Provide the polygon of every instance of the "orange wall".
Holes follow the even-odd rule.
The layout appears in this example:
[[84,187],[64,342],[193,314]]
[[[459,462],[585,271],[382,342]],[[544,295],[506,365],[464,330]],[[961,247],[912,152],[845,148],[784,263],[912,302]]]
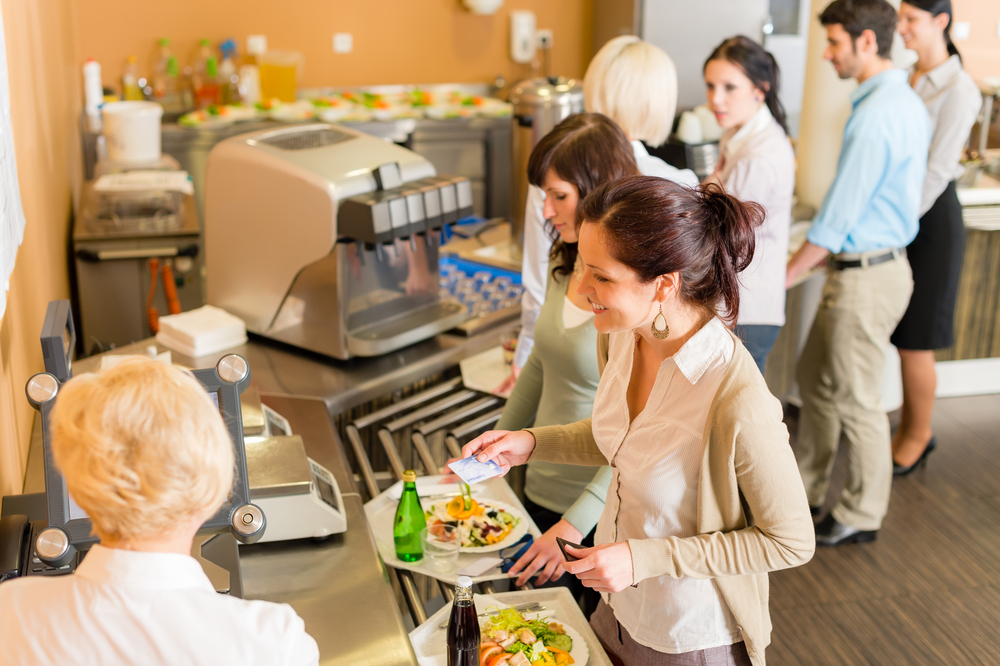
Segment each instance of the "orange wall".
[[[101,62],[104,84],[118,88],[125,57],[136,54],[142,73],[150,73],[156,40],[167,36],[182,65],[192,62],[198,39],[207,37],[215,44],[229,36],[236,39],[242,54],[247,34],[266,34],[269,48],[298,50],[305,54],[304,87],[411,83],[492,82],[499,73],[512,81],[532,74],[529,66],[514,64],[509,57],[509,14],[512,9],[530,9],[536,13],[538,27],[553,29],[553,73],[581,77],[589,60],[591,0],[507,0],[494,16],[476,16],[465,10],[459,0],[286,0],[282,2],[259,0],[174,0],[167,2],[124,0],[74,0],[79,36],[77,54],[80,65],[89,56]],[[334,32],[353,33],[355,50],[349,54],[333,54],[332,39]]]
[[7,55],[12,124],[18,176],[26,221],[25,234],[10,282],[7,310],[0,323],[0,494],[20,493],[34,413],[24,397],[25,382],[32,374],[43,370],[39,336],[48,300],[69,297],[66,249],[71,209],[72,174],[79,172],[80,156],[75,124],[80,106],[76,70],[71,0],[2,0],[2,13]]
[[997,27],[1000,20],[1000,0],[953,0],[953,20],[971,23],[969,40],[955,43],[962,55],[965,68],[973,78],[979,79],[989,76],[1000,77],[1000,38],[997,34]]

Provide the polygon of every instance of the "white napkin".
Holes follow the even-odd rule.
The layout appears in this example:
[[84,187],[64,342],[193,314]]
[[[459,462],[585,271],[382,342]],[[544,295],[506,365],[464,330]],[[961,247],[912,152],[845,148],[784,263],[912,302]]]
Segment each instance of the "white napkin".
[[208,305],[200,308],[175,315],[164,316],[159,319],[160,330],[156,337],[160,344],[193,358],[209,355],[247,342],[246,329],[243,321],[221,309]]

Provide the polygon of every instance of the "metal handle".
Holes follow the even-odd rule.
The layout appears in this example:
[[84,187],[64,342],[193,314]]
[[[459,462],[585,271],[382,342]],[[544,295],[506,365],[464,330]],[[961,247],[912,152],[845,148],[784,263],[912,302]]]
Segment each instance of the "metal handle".
[[397,569],[396,571],[398,579],[400,583],[403,595],[408,607],[415,626],[419,626],[427,621],[427,614],[419,595],[411,572],[407,570]]
[[197,257],[199,250],[197,243],[183,248],[171,247],[141,248],[117,250],[103,250],[96,252],[84,249],[76,250],[76,257],[82,261],[92,263],[104,261],[157,258],[186,256],[192,258]]
[[378,485],[371,465],[360,438],[360,434],[354,423],[347,425],[346,430],[347,436],[350,443],[355,454],[356,461],[360,469],[361,475],[369,494],[372,499],[379,495]]

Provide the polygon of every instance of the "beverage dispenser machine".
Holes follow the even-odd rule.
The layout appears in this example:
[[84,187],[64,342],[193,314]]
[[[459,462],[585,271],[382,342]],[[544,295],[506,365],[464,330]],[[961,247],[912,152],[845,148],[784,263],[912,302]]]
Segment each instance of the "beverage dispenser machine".
[[450,329],[468,318],[463,305],[438,299],[438,255],[442,227],[472,213],[472,189],[468,178],[437,176],[430,162],[405,148],[339,125],[316,124],[248,133],[222,141],[209,154],[206,173],[205,240],[207,301],[243,319],[248,331],[339,359],[385,354]]

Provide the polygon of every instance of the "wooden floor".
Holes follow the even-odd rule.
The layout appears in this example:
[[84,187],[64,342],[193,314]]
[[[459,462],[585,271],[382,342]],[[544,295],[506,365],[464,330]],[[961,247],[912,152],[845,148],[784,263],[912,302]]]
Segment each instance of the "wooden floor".
[[[772,645],[767,650],[767,666],[880,665],[1000,665],[1000,395],[938,400],[933,421],[938,444],[926,468],[894,480],[890,510],[874,543],[818,549],[811,562],[800,568],[771,574]],[[844,459],[839,459],[827,506],[834,504],[843,479]],[[794,443],[795,417],[787,418]]]

